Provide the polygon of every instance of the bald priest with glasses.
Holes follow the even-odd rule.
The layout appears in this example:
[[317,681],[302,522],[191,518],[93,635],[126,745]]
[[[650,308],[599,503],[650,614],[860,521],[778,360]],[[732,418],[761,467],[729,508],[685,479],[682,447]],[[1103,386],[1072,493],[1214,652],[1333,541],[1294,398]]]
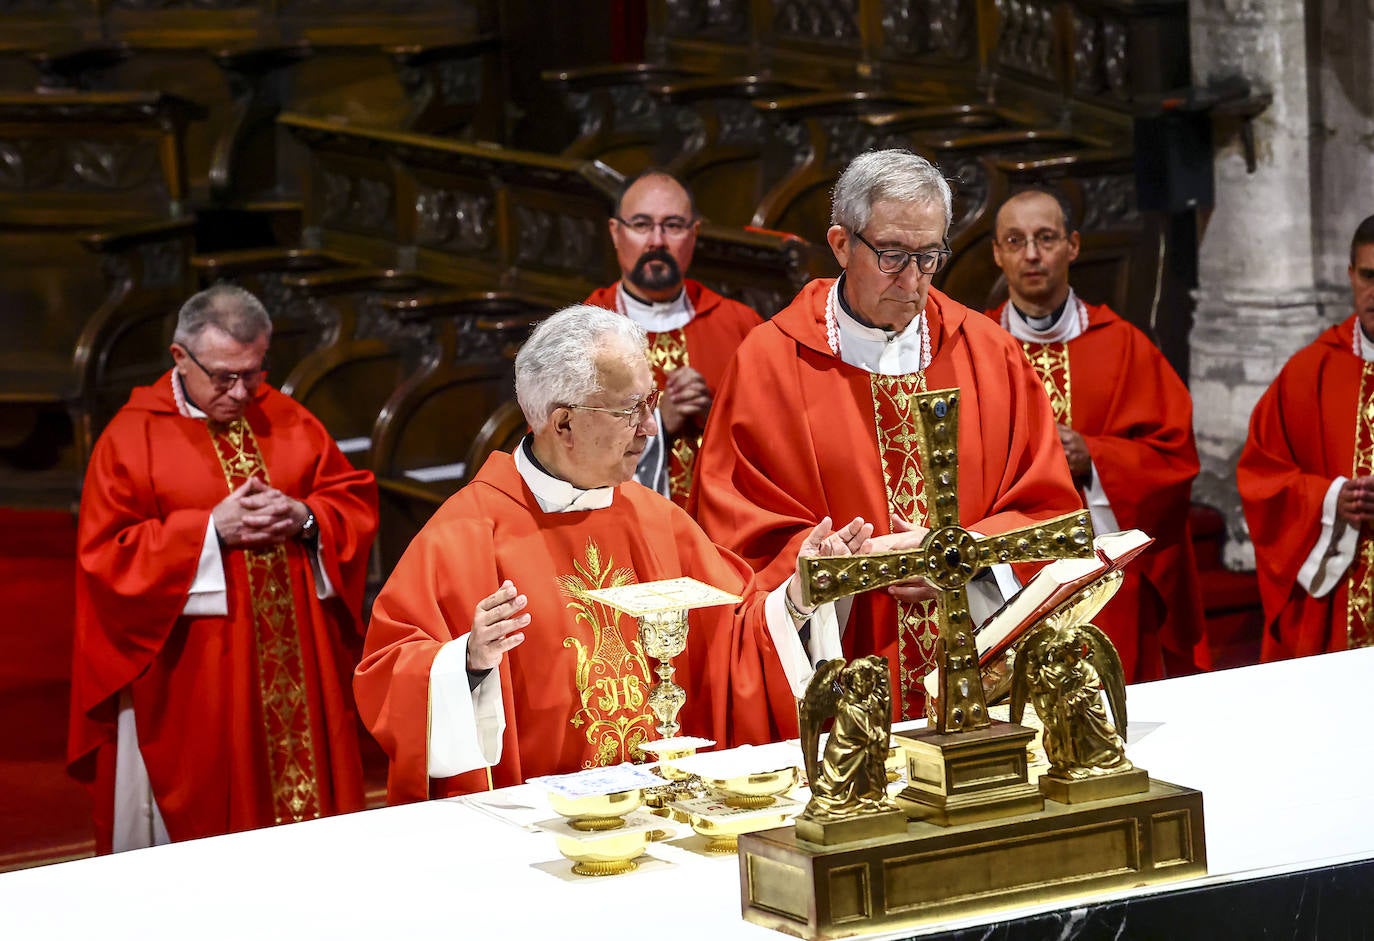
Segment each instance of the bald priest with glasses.
[[[774,741],[779,731],[769,720],[774,711],[795,712],[791,681],[775,650],[775,638],[797,633],[790,611],[802,612],[800,587],[791,579],[770,594],[757,590],[748,565],[712,544],[681,508],[631,480],[642,452],[658,431],[654,410],[656,397],[643,329],[625,317],[583,304],[554,314],[534,331],[515,361],[517,400],[532,430],[512,453],[493,453],[470,483],[447,501],[416,536],[375,601],[355,688],[364,721],[390,757],[388,800],[398,803],[512,785],[537,776],[644,759],[639,746],[658,736],[647,697],[654,680],[633,619],[591,599],[590,590],[687,576],[742,597],[742,603],[690,611],[686,651],[674,659],[675,681],[686,690],[681,733],[707,736],[722,744]],[[855,519],[834,533],[825,519],[805,533],[791,553],[794,569],[799,554],[845,554],[863,545],[873,528]]]
[[[874,548],[901,548],[919,544],[931,516],[913,436],[913,393],[956,387],[962,390],[958,447],[961,525],[990,536],[1080,508],[1045,390],[1016,342],[995,324],[930,287],[933,276],[947,263],[952,200],[949,185],[931,163],[903,150],[860,154],[842,174],[833,192],[828,242],[843,271],[841,278],[814,280],[782,311],[747,337],[724,375],[699,455],[690,508],[710,537],[744,557],[766,589],[784,581],[805,535],[823,517],[869,520],[875,527]],[[891,664],[894,718],[920,718],[925,710],[922,677],[934,667],[938,632],[931,588],[918,582],[867,593],[816,609],[779,653],[785,662],[802,665],[841,656],[883,655]]]
[[323,426],[303,406],[267,385],[264,364],[272,334],[271,318],[255,296],[236,286],[218,285],[192,296],[180,310],[171,350],[174,366],[153,385],[136,389],[96,443],[86,475],[79,516],[75,643],[68,759],[73,775],[91,784],[98,848],[105,853],[360,810],[365,803],[350,677],[361,643],[361,608],[368,556],[377,523],[377,492],[372,473],[352,468]]
[[663,391],[656,413],[660,434],[648,445],[636,473],[636,480],[683,505],[689,495],[695,457],[713,396],[729,360],[746,334],[762,320],[751,307],[720,295],[687,276],[700,224],[690,192],[677,180],[661,170],[648,170],[630,181],[608,225],[622,274],[616,283],[593,292],[586,303],[623,313],[646,330],[655,382]]

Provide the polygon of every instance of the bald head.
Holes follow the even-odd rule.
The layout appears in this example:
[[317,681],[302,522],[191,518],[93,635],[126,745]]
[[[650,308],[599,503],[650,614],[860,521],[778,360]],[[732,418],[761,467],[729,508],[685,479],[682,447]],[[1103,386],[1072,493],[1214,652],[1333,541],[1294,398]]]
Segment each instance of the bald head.
[[698,225],[693,200],[685,187],[669,174],[657,170],[645,172],[635,179],[625,191],[618,202],[615,216],[610,221],[610,231],[621,272],[622,282],[628,291],[642,300],[656,302],[673,300],[681,293],[685,277],[693,256]]

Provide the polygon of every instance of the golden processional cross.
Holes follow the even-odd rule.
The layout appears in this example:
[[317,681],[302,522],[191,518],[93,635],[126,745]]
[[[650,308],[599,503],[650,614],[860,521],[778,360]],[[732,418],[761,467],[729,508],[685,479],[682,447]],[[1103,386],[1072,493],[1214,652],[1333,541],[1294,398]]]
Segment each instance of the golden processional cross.
[[936,666],[940,674],[935,731],[941,734],[982,730],[991,724],[986,705],[966,586],[975,575],[994,564],[1040,561],[1058,558],[1091,558],[1095,550],[1089,513],[1084,509],[1000,535],[978,536],[961,527],[958,515],[958,388],[916,394],[916,443],[923,473],[932,528],[917,549],[866,555],[804,559],[802,590],[808,607],[922,576],[936,588],[939,631]]

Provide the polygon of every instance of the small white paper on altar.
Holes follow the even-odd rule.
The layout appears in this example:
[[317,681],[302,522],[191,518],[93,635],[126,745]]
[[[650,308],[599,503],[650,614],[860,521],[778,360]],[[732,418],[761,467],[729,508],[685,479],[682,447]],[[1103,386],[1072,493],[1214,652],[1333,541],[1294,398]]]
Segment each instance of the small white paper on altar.
[[746,745],[725,751],[705,753],[687,756],[672,760],[675,769],[710,780],[724,780],[800,766],[802,762],[802,754],[799,745],[794,742],[782,742],[756,746]]
[[625,585],[587,591],[586,596],[634,617],[666,612],[739,603],[742,599],[738,596],[706,584],[690,577],[681,577],[671,579]]
[[527,782],[538,784],[548,790],[566,798],[573,799],[596,796],[668,784],[668,781],[649,771],[645,766],[628,763],[589,769],[568,774],[530,778]]
[[657,756],[661,756],[666,753],[682,752],[702,749],[716,744],[715,740],[694,736],[678,736],[671,738],[650,741],[640,745],[639,748],[646,753]]
[[784,816],[798,813],[805,807],[802,803],[780,795],[772,803],[762,807],[735,807],[718,798],[707,797],[673,802],[669,805],[674,809],[693,817],[716,818],[747,819],[757,817],[769,817]]

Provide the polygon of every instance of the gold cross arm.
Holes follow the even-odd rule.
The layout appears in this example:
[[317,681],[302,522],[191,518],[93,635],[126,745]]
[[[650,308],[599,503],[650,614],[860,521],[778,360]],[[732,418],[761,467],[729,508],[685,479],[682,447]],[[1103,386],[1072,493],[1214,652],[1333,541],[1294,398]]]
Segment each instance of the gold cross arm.
[[875,554],[803,559],[801,565],[803,601],[810,606],[921,577],[936,587],[940,636],[937,666],[941,674],[936,728],[943,733],[989,726],[974,635],[968,608],[966,584],[981,571],[995,564],[1091,557],[1094,551],[1091,518],[1084,509],[998,535],[978,536],[961,527],[958,518],[957,461],[958,389],[945,389],[916,395],[916,436],[933,526],[916,549]]

